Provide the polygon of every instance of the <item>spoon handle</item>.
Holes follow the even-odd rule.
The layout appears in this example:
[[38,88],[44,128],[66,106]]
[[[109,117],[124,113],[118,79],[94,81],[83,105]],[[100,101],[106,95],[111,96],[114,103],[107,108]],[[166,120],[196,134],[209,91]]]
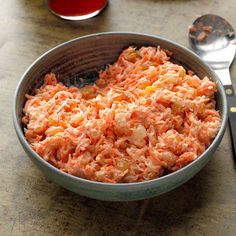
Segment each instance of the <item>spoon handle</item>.
[[231,137],[232,143],[233,156],[235,164],[236,164],[236,98],[233,87],[232,85],[226,85],[224,86],[225,90],[227,99],[228,107],[229,121],[229,125]]

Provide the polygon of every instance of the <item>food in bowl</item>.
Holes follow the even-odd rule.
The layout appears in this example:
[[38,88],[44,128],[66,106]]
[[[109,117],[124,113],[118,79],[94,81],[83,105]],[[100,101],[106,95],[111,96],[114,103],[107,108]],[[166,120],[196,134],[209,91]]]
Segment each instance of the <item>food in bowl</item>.
[[116,183],[139,182],[156,178],[175,171],[187,165],[196,159],[209,146],[216,135],[221,125],[221,119],[219,113],[215,108],[215,103],[214,95],[217,90],[215,82],[206,77],[201,79],[191,71],[187,71],[184,67],[171,61],[171,53],[163,49],[149,46],[140,48],[130,47],[123,51],[116,62],[112,65],[108,65],[105,70],[101,71],[95,84],[86,86],[82,88],[67,87],[58,82],[55,74],[46,74],[43,86],[35,91],[34,95],[26,95],[27,100],[24,107],[24,116],[22,120],[25,127],[25,136],[33,149],[47,161],[64,172],[87,179],[103,182]]

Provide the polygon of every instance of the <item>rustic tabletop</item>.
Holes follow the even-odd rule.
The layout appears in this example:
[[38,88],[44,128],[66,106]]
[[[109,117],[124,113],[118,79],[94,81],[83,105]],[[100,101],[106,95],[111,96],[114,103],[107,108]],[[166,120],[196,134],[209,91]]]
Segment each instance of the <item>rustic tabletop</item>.
[[[155,34],[175,41],[188,47],[187,32],[187,27],[194,19],[202,14],[213,13],[220,15],[228,20],[236,30],[235,0],[188,0],[110,0],[109,6],[98,16],[89,20],[78,22],[71,22],[59,19],[48,11],[43,0],[7,0],[0,3],[0,125],[1,130],[0,135],[0,235],[97,235],[194,235],[235,235],[236,229],[236,173],[233,161],[229,134],[227,129],[221,144],[215,153],[212,159],[202,171],[184,185],[170,192],[147,201],[125,202],[105,202],[86,198],[75,194],[62,188],[46,179],[27,157],[18,141],[13,128],[11,116],[13,94],[20,77],[29,65],[39,56],[47,50],[67,40],[87,34],[106,31],[128,31]],[[232,77],[236,78],[235,61],[231,69]]]

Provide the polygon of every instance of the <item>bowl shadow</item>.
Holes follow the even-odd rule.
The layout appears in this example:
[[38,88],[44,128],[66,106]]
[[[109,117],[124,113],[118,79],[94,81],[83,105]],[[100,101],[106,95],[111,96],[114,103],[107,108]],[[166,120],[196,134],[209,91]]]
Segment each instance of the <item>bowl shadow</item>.
[[129,235],[156,235],[157,231],[161,235],[168,235],[172,233],[177,226],[183,228],[187,225],[194,227],[192,219],[195,215],[195,211],[206,206],[210,203],[213,190],[213,186],[209,179],[211,179],[211,164],[209,164],[193,178],[180,187],[169,192],[151,199],[141,201],[125,202],[109,202],[86,198],[69,191],[61,187],[55,187],[52,189],[56,190],[48,200],[50,203],[50,211],[53,218],[57,219],[58,224],[54,225],[55,232],[61,232],[61,235]]

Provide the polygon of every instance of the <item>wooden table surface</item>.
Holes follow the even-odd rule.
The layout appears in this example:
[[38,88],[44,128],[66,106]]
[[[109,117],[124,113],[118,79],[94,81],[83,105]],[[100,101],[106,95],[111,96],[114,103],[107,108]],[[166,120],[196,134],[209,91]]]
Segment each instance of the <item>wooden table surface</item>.
[[[233,161],[229,134],[227,129],[221,144],[215,153],[212,159],[202,171],[184,185],[170,192],[147,201],[125,202],[105,202],[86,198],[70,192],[47,180],[39,170],[31,162],[24,152],[14,132],[11,116],[13,93],[22,74],[35,59],[49,49],[67,40],[87,34],[105,31],[129,31],[155,34],[175,41],[188,47],[187,32],[187,27],[194,19],[202,14],[211,13],[218,14],[230,21],[232,25],[236,30],[235,0],[187,0],[110,0],[110,4],[103,13],[92,19],[79,22],[72,22],[61,20],[50,13],[46,8],[43,0],[5,0],[0,3],[0,125],[1,130],[0,137],[0,235],[81,235],[85,236],[128,235],[215,235],[236,236],[236,173]],[[235,61],[231,69],[232,77],[236,79],[236,72]]]

